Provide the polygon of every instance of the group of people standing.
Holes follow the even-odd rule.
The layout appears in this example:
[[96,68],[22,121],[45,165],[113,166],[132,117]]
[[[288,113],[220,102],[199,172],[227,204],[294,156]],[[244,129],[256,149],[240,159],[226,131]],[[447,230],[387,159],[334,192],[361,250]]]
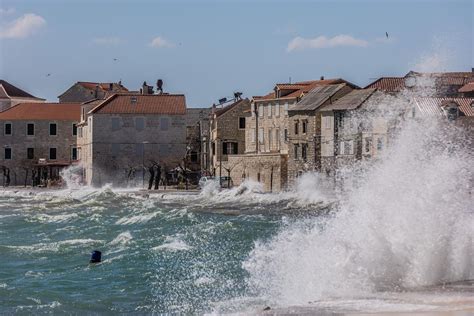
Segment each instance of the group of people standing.
[[158,190],[160,185],[158,184],[163,183],[162,174],[162,169],[160,165],[158,164],[154,164],[148,168],[150,175],[148,187],[148,191],[154,188],[154,190]]

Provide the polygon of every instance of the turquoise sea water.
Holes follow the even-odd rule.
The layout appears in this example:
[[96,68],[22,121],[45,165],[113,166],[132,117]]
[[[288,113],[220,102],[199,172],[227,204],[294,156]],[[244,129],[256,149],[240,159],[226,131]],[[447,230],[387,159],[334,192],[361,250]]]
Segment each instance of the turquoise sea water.
[[[241,265],[252,249],[256,240],[264,240],[275,233],[282,224],[282,215],[271,214],[263,215],[266,207],[248,206],[248,210],[254,210],[253,214],[236,215],[236,206],[225,202],[213,206],[218,212],[210,212],[209,206],[198,204],[199,199],[163,199],[159,196],[143,197],[130,194],[115,194],[110,189],[78,197],[67,194],[12,194],[0,196],[0,314],[23,311],[32,312],[63,312],[72,313],[95,312],[148,312],[165,313],[173,312],[196,313],[210,312],[220,308],[222,302],[248,297],[252,294],[246,283],[247,274]],[[102,250],[102,264],[88,264],[91,250]]]

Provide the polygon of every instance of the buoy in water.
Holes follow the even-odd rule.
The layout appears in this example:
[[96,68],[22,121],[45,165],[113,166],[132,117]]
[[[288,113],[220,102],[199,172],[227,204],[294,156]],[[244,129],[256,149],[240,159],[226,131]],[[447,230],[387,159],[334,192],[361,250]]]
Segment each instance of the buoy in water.
[[91,253],[91,256],[90,263],[97,263],[101,262],[101,251],[95,250]]

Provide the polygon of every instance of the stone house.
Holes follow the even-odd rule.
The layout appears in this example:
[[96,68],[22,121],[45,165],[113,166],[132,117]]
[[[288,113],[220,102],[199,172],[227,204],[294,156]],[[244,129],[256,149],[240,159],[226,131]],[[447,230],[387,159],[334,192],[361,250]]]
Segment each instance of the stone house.
[[288,183],[293,184],[297,177],[308,171],[319,171],[321,168],[321,145],[323,136],[321,131],[322,120],[320,108],[333,103],[353,90],[357,86],[347,83],[334,84],[319,86],[310,91],[300,102],[290,108],[288,118],[289,132]]
[[116,94],[102,101],[93,101],[83,105],[83,116],[79,125],[78,134],[78,146],[80,162],[83,168],[84,184],[95,186],[101,186],[108,183],[118,186],[143,186],[148,180],[148,170],[155,162],[161,165],[164,174],[181,164],[186,154],[186,107],[185,96],[180,94],[139,95],[135,94]]
[[212,110],[211,108],[188,108],[186,112],[186,132],[187,154],[187,164],[189,169],[194,172],[198,172],[199,175],[207,173],[209,170],[209,148],[208,144],[209,134],[210,115]]
[[0,112],[1,112],[17,104],[22,103],[34,103],[45,102],[45,99],[38,98],[4,80],[0,80]]
[[87,102],[96,99],[105,99],[110,96],[116,93],[125,93],[129,90],[123,86],[121,82],[115,83],[112,82],[108,83],[88,82],[84,82],[78,81],[59,96],[58,97],[60,103],[73,102],[80,102],[78,103]]
[[[33,174],[39,175],[41,169],[41,180],[58,178],[60,169],[70,165],[77,159],[76,139],[77,125],[80,119],[80,103],[63,104],[59,103],[20,103],[0,113],[0,123],[2,130],[0,134],[1,153],[0,166],[10,170],[10,185],[31,185]],[[4,185],[6,179],[3,177]]]
[[209,142],[210,146],[209,155],[211,164],[210,167],[210,174],[218,176],[219,175],[223,176],[229,174],[225,169],[237,167],[227,163],[230,156],[244,154],[246,145],[246,118],[250,113],[250,101],[247,99],[237,99],[232,103],[221,108],[213,107],[210,122],[210,137]]

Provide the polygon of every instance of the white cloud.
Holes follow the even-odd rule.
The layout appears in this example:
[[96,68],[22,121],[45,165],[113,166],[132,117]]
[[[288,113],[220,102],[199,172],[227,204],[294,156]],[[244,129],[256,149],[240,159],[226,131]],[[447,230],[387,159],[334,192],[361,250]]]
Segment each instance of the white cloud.
[[94,38],[93,41],[94,44],[100,45],[115,46],[121,43],[123,41],[118,37],[102,37],[100,38]]
[[160,37],[158,36],[153,39],[149,45],[152,47],[161,48],[170,48],[175,47],[175,45],[162,37]]
[[10,15],[14,13],[15,13],[15,9],[13,8],[3,9],[5,8],[0,8],[0,16],[5,15]]
[[287,47],[287,51],[290,52],[296,50],[301,50],[309,48],[313,48],[317,49],[322,48],[328,48],[340,46],[351,46],[364,47],[368,45],[368,42],[364,40],[358,39],[348,35],[341,34],[330,38],[324,36],[320,36],[312,39],[308,39],[300,37],[296,37],[289,42]]
[[0,38],[9,38],[14,39],[21,38],[25,38],[31,35],[44,26],[46,22],[44,18],[38,15],[32,13],[28,13],[20,17],[4,26],[1,27],[0,32]]

